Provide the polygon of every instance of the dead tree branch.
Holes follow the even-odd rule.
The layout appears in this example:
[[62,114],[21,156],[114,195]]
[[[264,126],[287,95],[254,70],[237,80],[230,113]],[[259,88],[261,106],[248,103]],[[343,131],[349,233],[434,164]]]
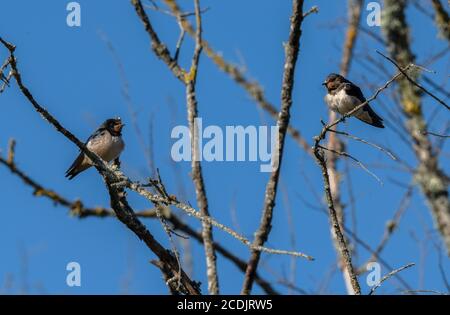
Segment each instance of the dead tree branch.
[[[202,27],[199,0],[195,0],[196,24],[197,24],[195,48],[190,70],[186,84],[187,113],[191,142],[191,166],[192,170],[191,174],[194,184],[197,198],[197,202],[200,212],[203,216],[209,216],[208,203],[199,155],[198,130],[195,122],[198,116],[196,92],[196,83],[200,56],[202,49]],[[208,284],[208,293],[215,295],[219,294],[219,287],[217,271],[216,256],[214,249],[213,242],[212,227],[210,222],[202,221],[202,233],[206,259],[206,263]]]
[[[202,40],[202,45],[206,55],[215,63],[218,68],[227,74],[250,95],[250,97],[275,120],[278,118],[278,111],[274,105],[269,102],[265,96],[264,91],[260,84],[247,78],[243,72],[239,68],[239,67],[225,60],[220,53],[216,52],[206,40]],[[290,125],[289,124],[287,131],[298,145],[310,155],[312,156],[312,152],[310,144],[302,136],[299,130]],[[178,16],[183,13],[175,0],[164,0],[164,1],[174,16]],[[196,33],[194,28],[187,19],[182,19],[181,25],[187,34],[194,38]],[[315,13],[314,7],[310,11]]]
[[[198,115],[196,95],[195,87],[198,69],[200,55],[203,47],[201,34],[202,30],[201,23],[201,15],[198,0],[195,1],[195,14],[197,23],[197,27],[195,33],[195,47],[190,70],[188,74],[179,65],[177,61],[178,57],[176,52],[174,59],[172,58],[170,52],[160,40],[152,26],[150,20],[145,12],[142,4],[140,0],[132,0],[132,3],[135,8],[136,12],[143,23],[147,32],[150,36],[154,53],[162,60],[164,61],[172,72],[186,87],[186,96],[189,127],[191,136],[191,158],[192,176],[195,188],[198,204],[200,211],[203,216],[209,216],[208,204],[201,166],[198,156],[198,136],[195,127],[195,121]],[[210,294],[218,294],[218,282],[216,262],[216,256],[214,250],[213,243],[212,228],[210,223],[202,220],[205,254],[206,258],[208,285],[208,290]],[[179,25],[185,23],[185,19],[180,17],[183,15],[181,13],[176,14]],[[179,51],[179,46],[176,50]]]
[[[348,18],[349,20],[343,49],[343,53],[340,68],[340,72],[344,77],[348,74],[353,57],[353,53],[358,33],[361,16],[362,4],[363,0],[348,0],[347,4],[348,10]],[[338,170],[338,166],[339,156],[335,154],[328,154],[327,159],[327,165],[329,177],[330,190],[339,223],[343,225],[345,221],[344,216],[344,206],[341,197],[341,175]],[[348,271],[345,267],[345,259],[340,255],[339,242],[333,228],[331,232],[334,246],[338,254],[338,263],[343,275],[347,291],[350,295],[354,293],[352,282]],[[326,146],[331,150],[338,151],[345,151],[344,145],[340,138],[333,132],[329,137],[328,142]],[[336,112],[329,110],[328,117],[329,121],[333,121],[338,118]],[[349,240],[345,240],[347,244]]]
[[379,283],[372,287],[368,295],[370,295],[374,294],[376,290],[380,287],[382,283],[390,278],[396,274],[402,271],[415,265],[415,263],[410,263],[406,265],[394,270],[390,272],[382,278],[379,282]]
[[119,170],[115,168],[111,168],[93,152],[87,149],[85,145],[74,135],[60,124],[50,113],[37,103],[33,96],[23,84],[19,73],[17,69],[14,54],[15,47],[0,38],[0,42],[8,44],[5,47],[12,47],[10,51],[10,58],[15,61],[11,63],[15,78],[22,92],[30,102],[38,113],[59,132],[78,147],[83,153],[87,155],[99,172],[104,175],[111,181],[113,186],[121,187],[125,187],[137,193],[153,203],[157,203],[167,205],[172,205],[192,216],[200,220],[205,220],[229,234],[253,250],[260,251],[273,254],[288,255],[305,258],[309,260],[314,260],[314,258],[301,252],[273,249],[261,246],[254,246],[248,239],[232,230],[228,227],[218,222],[211,217],[203,216],[196,210],[189,205],[179,201],[175,196],[167,194],[166,189],[162,187],[163,192],[159,194],[155,194],[146,189],[149,185],[144,185],[140,183],[132,181]]
[[450,106],[449,106],[441,99],[429,91],[413,79],[404,71],[402,69],[393,59],[385,55],[378,51],[377,52],[385,58],[389,60],[404,76],[409,82],[417,87],[425,93],[437,101],[442,105],[449,110],[450,110]]
[[423,131],[424,135],[430,135],[442,138],[450,138],[450,135],[445,134],[441,134],[429,131]]
[[172,72],[180,81],[184,82],[186,71],[180,67],[176,59],[172,57],[168,49],[165,44],[160,41],[159,37],[155,31],[146,13],[140,0],[130,0],[135,9],[138,16],[142,22],[146,31],[149,35],[151,40],[151,46],[156,56],[164,62]]
[[67,138],[77,145],[79,149],[91,159],[105,181],[110,195],[111,205],[120,221],[136,234],[139,239],[143,240],[150,250],[156,254],[160,260],[166,264],[167,268],[171,269],[174,275],[179,275],[182,286],[179,292],[196,295],[200,293],[199,284],[191,280],[183,270],[179,268],[178,263],[171,253],[164,248],[153,236],[139,220],[132,209],[129,205],[124,194],[120,192],[116,186],[122,179],[118,177],[109,169],[107,164],[95,154],[87,149],[84,143],[79,140],[78,138],[65,128],[45,109],[36,101],[31,93],[23,83],[20,73],[17,67],[17,62],[14,53],[16,47],[0,38],[0,42],[7,48],[10,54],[9,59],[14,78],[18,85],[20,90],[41,116]]
[[[303,0],[293,0],[293,10],[291,18],[290,32],[288,41],[285,46],[285,51],[286,57],[284,66],[284,70],[281,95],[281,109],[277,119],[278,133],[274,153],[275,169],[273,169],[266,187],[264,204],[260,226],[255,234],[255,238],[253,244],[255,246],[262,246],[266,241],[270,232],[273,213],[279,177],[282,161],[285,137],[290,117],[290,110],[292,103],[292,92],[294,84],[294,80],[295,68],[299,51],[299,44],[301,33],[301,27],[303,20]],[[252,251],[251,256],[248,262],[247,269],[241,293],[244,294],[250,294],[254,280],[254,276],[260,259],[261,251]]]
[[[423,114],[421,97],[423,90],[410,81],[416,82],[418,73],[408,73],[408,78],[404,77],[399,81],[398,88],[401,100],[402,110],[406,118],[406,127],[412,140],[411,146],[416,156],[418,163],[414,176],[415,181],[421,189],[429,206],[437,228],[443,239],[446,245],[447,251],[450,255],[450,205],[448,191],[448,182],[447,177],[439,165],[439,161],[431,142],[427,136],[422,132],[427,130],[426,121]],[[402,0],[385,0],[384,5],[383,28],[390,57],[397,65],[402,66],[414,63],[415,58],[410,48],[409,26],[407,24],[405,16],[406,1]],[[407,72],[404,68],[402,72]]]
[[450,19],[449,15],[445,9],[440,1],[441,0],[431,0],[433,7],[435,11],[435,21],[436,25],[439,30],[441,36],[446,39],[450,42]]
[[[14,153],[13,149],[15,141],[11,140],[6,160],[0,154],[0,163],[6,166],[12,173],[18,177],[27,185],[33,189],[33,195],[37,197],[44,197],[50,200],[56,205],[62,206],[68,208],[71,215],[81,219],[91,217],[105,218],[106,217],[115,217],[116,215],[112,209],[103,207],[85,207],[83,202],[79,200],[72,201],[53,190],[44,187],[29,176],[22,170],[18,167],[14,160]],[[200,243],[203,243],[202,234],[198,232],[183,221],[171,211],[170,207],[164,207],[161,213],[166,220],[170,223],[173,229],[181,232],[193,238]],[[246,262],[218,243],[214,242],[214,247],[216,251],[236,265],[243,273],[246,269]],[[255,277],[255,281],[267,294],[274,295],[280,294],[269,283],[258,274]],[[154,208],[135,212],[137,217],[149,219],[157,219],[157,213]]]
[[[381,87],[369,98],[367,100],[336,120],[324,126],[320,134],[315,139],[314,150],[317,162],[321,168],[325,191],[333,232],[337,239],[339,250],[349,277],[354,294],[360,294],[361,292],[355,271],[351,261],[351,257],[346,240],[342,231],[341,224],[335,207],[330,185],[330,176],[328,170],[327,162],[323,151],[321,148],[320,142],[325,138],[327,133],[334,127],[352,115],[364,106],[378,97],[379,93],[388,87],[393,82],[403,74],[400,72],[395,75]],[[412,65],[409,65],[403,69],[407,69]]]
[[319,140],[318,138],[315,147],[315,155],[318,162],[322,170],[322,175],[324,183],[324,187],[327,200],[328,208],[334,234],[337,240],[340,252],[341,257],[344,261],[346,270],[349,276],[352,287],[353,293],[359,295],[361,294],[361,291],[353,265],[352,266],[351,256],[346,243],[344,236],[340,227],[340,224],[335,208],[330,186],[329,175],[325,158],[323,151],[319,147]]

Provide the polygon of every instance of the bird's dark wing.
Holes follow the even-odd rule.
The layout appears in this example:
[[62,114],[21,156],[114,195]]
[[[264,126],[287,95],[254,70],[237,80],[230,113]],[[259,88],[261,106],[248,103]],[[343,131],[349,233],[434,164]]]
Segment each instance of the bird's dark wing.
[[363,105],[363,111],[357,114],[356,117],[361,120],[375,127],[382,128],[384,128],[383,120],[367,103],[364,107]]
[[[85,163],[83,165],[84,159],[85,157],[83,152],[80,152],[76,159],[75,160],[66,172],[65,176],[69,178],[70,179],[72,179],[81,172],[88,168],[90,166],[88,165],[84,165]],[[106,128],[104,127],[100,127],[89,137],[85,143],[86,147],[90,142],[95,142],[98,138],[103,136],[105,132],[107,132]]]
[[346,82],[344,88],[345,90],[348,95],[351,96],[355,97],[362,103],[366,101],[366,99],[363,94],[360,88],[354,84],[350,82]]
[[[363,106],[362,110],[357,112],[355,116],[362,121],[379,128],[384,128],[383,119],[375,113],[375,111],[367,104]],[[348,95],[357,98],[363,104],[366,100],[360,88],[354,84],[349,81],[347,81],[344,88],[347,94]]]
[[72,179],[78,174],[85,169],[81,167],[84,160],[84,153],[80,153],[78,156],[66,172],[64,176],[69,178],[70,181]]
[[89,137],[85,143],[86,146],[91,140],[92,140],[96,138],[104,135],[104,133],[108,130],[104,127],[101,127],[99,128]]

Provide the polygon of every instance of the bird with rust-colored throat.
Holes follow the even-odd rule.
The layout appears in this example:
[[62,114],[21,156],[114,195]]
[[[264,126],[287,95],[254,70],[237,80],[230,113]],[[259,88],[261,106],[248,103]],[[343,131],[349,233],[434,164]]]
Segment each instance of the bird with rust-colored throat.
[[[326,104],[334,111],[342,115],[344,115],[366,101],[366,99],[359,87],[339,74],[331,73],[322,84],[327,88],[327,92],[325,99]],[[375,113],[368,103],[351,115],[363,122],[378,128],[384,128],[383,119]]]
[[[119,157],[125,146],[121,133],[124,125],[119,117],[105,120],[99,127],[88,139],[85,144],[88,149],[98,155],[102,159],[107,162],[111,162]],[[65,176],[69,179],[72,179],[80,173],[93,166],[92,162],[82,151],[80,153],[73,163],[66,172]]]

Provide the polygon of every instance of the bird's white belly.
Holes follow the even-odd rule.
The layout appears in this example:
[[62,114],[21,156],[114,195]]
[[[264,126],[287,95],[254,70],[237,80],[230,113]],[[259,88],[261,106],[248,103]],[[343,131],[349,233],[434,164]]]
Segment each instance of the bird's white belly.
[[360,102],[357,98],[347,95],[344,89],[342,89],[342,90],[335,94],[336,95],[327,94],[325,98],[326,103],[328,104],[331,109],[337,112],[342,115],[346,114],[347,113],[353,109],[358,105],[360,104]]
[[94,152],[105,161],[109,162],[119,157],[120,154],[124,148],[124,143],[121,137],[116,136],[112,136],[108,133],[103,135],[103,136],[89,142],[87,146],[90,150]]
[[111,139],[111,143],[108,150],[105,150],[105,151],[102,157],[105,161],[109,162],[117,158],[120,154],[124,148],[124,143],[121,137],[117,137],[113,136]]

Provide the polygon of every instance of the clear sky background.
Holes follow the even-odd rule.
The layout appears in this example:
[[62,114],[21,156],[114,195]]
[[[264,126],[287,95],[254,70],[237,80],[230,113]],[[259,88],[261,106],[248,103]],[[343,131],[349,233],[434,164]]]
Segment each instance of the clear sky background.
[[[126,148],[122,155],[123,170],[132,179],[141,180],[149,175],[149,167],[132,122],[133,112],[146,144],[153,139],[152,154],[169,191],[196,206],[189,162],[174,163],[170,158],[171,132],[174,125],[187,125],[184,88],[150,49],[149,38],[129,1],[78,1],[81,6],[81,28],[66,26],[66,1],[20,1],[1,2],[0,35],[17,46],[16,54],[24,81],[39,102],[81,139],[86,139],[105,118],[120,116],[127,125],[124,130]],[[167,294],[160,271],[148,262],[155,257],[135,235],[114,218],[95,218],[79,219],[69,216],[68,209],[54,206],[49,200],[33,197],[31,189],[2,166],[0,170],[0,249],[0,289],[2,293],[97,294]],[[266,246],[301,251],[316,257],[314,263],[299,258],[296,262],[295,284],[309,293],[346,293],[340,272],[333,272],[336,256],[331,240],[327,216],[317,210],[322,193],[321,175],[317,165],[287,136],[272,233]],[[202,0],[202,7],[211,7],[203,16],[204,38],[227,59],[245,67],[249,76],[261,83],[269,100],[278,107],[284,58],[283,43],[288,37],[291,1],[267,0]],[[36,181],[72,200],[81,199],[86,206],[109,206],[108,194],[98,173],[91,169],[69,182],[63,174],[78,153],[76,147],[40,118],[14,84],[0,96],[0,147],[4,155],[9,137],[17,140],[16,164]],[[328,73],[339,71],[346,17],[346,1],[308,1],[304,9],[318,4],[321,13],[309,16],[304,22],[295,81],[291,121],[309,141],[321,130],[320,119],[326,119],[327,111],[323,101],[324,91],[321,83]],[[398,208],[406,189],[397,183],[410,184],[411,176],[379,151],[353,141],[347,149],[367,164],[383,180],[384,186],[350,162],[358,236],[373,248],[382,238],[386,223]],[[211,215],[251,239],[259,224],[268,174],[259,172],[259,162],[203,162],[204,174]],[[382,255],[393,268],[413,262],[417,265],[401,273],[411,288],[446,291],[438,265],[439,252],[432,242],[440,244],[440,238],[434,230],[429,210],[417,189],[398,227]],[[205,125],[273,125],[273,120],[259,109],[246,93],[205,56],[201,56],[197,91],[200,115]],[[358,40],[349,78],[360,85],[367,96],[389,79],[369,58],[381,63],[393,75],[394,69],[374,51],[385,51],[383,45],[362,33]],[[449,44],[436,36],[437,31],[430,17],[410,5],[407,18],[412,28],[412,48],[420,65]],[[390,148],[411,165],[415,165],[414,155],[388,127],[381,131],[351,119],[342,127],[347,131]],[[261,275],[274,282],[277,289],[284,293],[296,293],[275,282],[291,274],[292,258],[264,254],[259,269]],[[219,254],[218,264],[221,293],[231,294],[240,292],[244,274]],[[172,17],[149,10],[151,20],[160,37],[173,51],[180,30]],[[203,248],[192,239],[193,278],[202,282],[203,292],[207,292]],[[435,111],[431,129],[439,132],[448,120],[448,113],[429,98],[424,97],[424,108],[428,118]],[[246,247],[222,231],[214,228],[214,237],[237,256],[247,259],[250,252]],[[444,84],[449,71],[448,55],[427,66],[437,74],[427,74],[433,81]],[[82,287],[66,286],[66,264],[71,261],[79,262],[82,270]],[[167,237],[158,221],[147,219],[145,223],[158,240],[168,247]],[[191,39],[186,39],[181,51],[180,62],[186,69],[189,65],[193,47]],[[150,207],[149,201],[129,192],[129,200],[136,211]],[[374,106],[381,116],[388,118],[384,106],[394,108],[394,102],[383,96]],[[398,293],[405,289],[393,280],[384,284],[379,293]],[[347,176],[343,182],[343,197],[347,207],[347,225],[351,226]],[[359,246],[354,260],[360,265],[371,255]],[[123,94],[125,77],[133,107],[131,111]],[[444,146],[441,164],[448,173],[448,147]],[[444,271],[450,275],[448,259],[442,250]],[[363,291],[369,291],[364,274],[360,279]],[[187,9],[192,8],[192,1],[182,0],[180,4]],[[190,217],[187,222],[199,229],[201,225]],[[433,12],[428,1],[421,1],[428,12]],[[2,47],[0,54],[2,62],[8,55]],[[371,31],[381,36],[379,27],[372,27]],[[114,46],[114,53],[109,49],[105,38]],[[253,293],[263,293],[256,285]],[[392,271],[382,267],[382,274]],[[364,10],[362,20],[368,15]]]

